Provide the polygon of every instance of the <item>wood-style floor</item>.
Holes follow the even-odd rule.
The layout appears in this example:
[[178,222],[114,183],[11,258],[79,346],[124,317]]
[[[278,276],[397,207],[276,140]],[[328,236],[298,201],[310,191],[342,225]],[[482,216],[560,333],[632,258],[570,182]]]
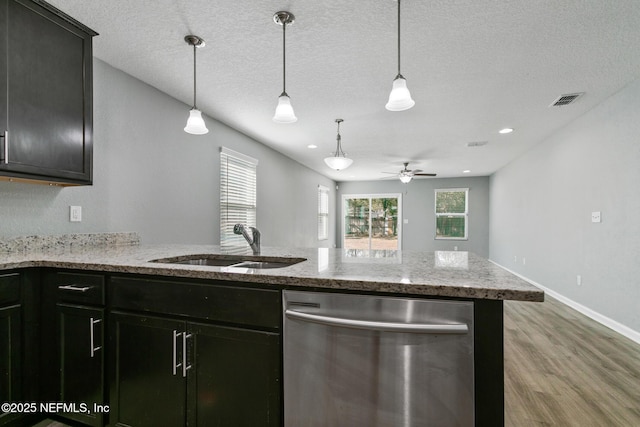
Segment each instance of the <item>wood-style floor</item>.
[[516,427],[540,426],[585,427],[640,427],[640,345],[611,330],[552,298],[546,295],[546,302],[539,303],[504,301],[505,399],[505,425]]

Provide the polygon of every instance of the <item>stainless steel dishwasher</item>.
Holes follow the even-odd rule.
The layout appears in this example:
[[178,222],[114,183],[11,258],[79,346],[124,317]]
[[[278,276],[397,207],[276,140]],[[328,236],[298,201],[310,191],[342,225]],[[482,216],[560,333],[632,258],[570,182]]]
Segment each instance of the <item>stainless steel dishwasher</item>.
[[474,426],[473,302],[464,302],[294,291],[284,291],[284,410],[286,427],[383,427]]

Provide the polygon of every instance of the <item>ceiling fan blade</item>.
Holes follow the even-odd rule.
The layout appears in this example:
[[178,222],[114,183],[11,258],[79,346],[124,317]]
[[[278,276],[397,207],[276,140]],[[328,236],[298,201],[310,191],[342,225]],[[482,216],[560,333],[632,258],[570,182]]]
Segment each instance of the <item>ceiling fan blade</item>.
[[386,172],[383,171],[379,173],[389,174],[393,174],[396,175],[399,173],[397,172]]
[[417,176],[435,176],[438,174],[432,173],[415,173],[412,175]]
[[417,174],[423,172],[422,170],[418,169],[410,171],[414,174]]

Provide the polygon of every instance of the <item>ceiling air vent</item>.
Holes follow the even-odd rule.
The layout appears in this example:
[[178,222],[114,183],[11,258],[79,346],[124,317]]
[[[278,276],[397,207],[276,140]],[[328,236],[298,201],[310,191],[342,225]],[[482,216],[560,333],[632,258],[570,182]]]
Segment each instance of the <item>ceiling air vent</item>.
[[469,142],[465,145],[468,147],[480,147],[485,145],[489,142],[487,141],[477,141],[473,142]]
[[579,92],[581,93],[564,94],[558,97],[550,106],[550,107],[557,106],[564,106],[572,103],[578,98],[584,94],[584,92]]

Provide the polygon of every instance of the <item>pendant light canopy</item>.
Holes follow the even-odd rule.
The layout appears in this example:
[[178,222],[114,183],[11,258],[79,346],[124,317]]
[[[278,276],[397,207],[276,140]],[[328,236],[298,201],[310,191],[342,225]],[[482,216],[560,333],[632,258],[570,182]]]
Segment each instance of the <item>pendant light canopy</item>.
[[297,121],[297,118],[294,113],[289,96],[286,92],[286,29],[287,25],[293,24],[295,18],[294,15],[286,11],[279,11],[274,14],[273,19],[275,23],[283,26],[283,90],[278,99],[278,103],[273,120],[275,123],[293,123]]
[[387,110],[394,111],[403,111],[411,108],[415,105],[415,101],[411,97],[410,93],[407,87],[406,80],[401,74],[400,59],[401,58],[400,51],[401,47],[400,38],[400,27],[401,29],[400,21],[400,0],[396,0],[398,4],[398,33],[397,40],[398,44],[397,48],[398,60],[398,72],[396,77],[393,82],[393,86],[389,98],[388,102],[385,107]]
[[343,119],[336,119],[335,121],[337,124],[337,146],[336,151],[333,156],[327,157],[324,160],[327,165],[331,168],[335,170],[342,170],[348,168],[353,162],[353,160],[347,157],[343,151],[341,147],[340,122],[343,122]]
[[194,58],[193,69],[194,95],[193,106],[190,112],[184,131],[191,134],[200,135],[208,133],[208,130],[201,115],[201,111],[197,109],[196,102],[196,48],[200,48],[205,46],[205,41],[200,37],[193,35],[187,35],[184,39],[189,45],[193,46],[193,52]]

